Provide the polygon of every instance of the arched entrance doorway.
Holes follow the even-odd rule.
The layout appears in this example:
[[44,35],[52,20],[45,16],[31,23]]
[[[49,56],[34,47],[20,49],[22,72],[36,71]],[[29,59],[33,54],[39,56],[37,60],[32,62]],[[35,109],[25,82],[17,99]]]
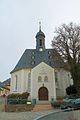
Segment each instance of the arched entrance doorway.
[[38,92],[38,96],[39,100],[44,100],[44,101],[48,100],[48,89],[45,87],[41,87]]

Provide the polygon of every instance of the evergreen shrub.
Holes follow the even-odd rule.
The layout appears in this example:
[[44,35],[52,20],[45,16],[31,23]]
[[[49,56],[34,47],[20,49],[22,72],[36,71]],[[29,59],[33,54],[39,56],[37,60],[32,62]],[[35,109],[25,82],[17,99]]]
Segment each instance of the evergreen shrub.
[[25,92],[21,94],[19,93],[13,93],[8,95],[7,100],[7,104],[26,104],[28,99],[29,93],[27,92]]

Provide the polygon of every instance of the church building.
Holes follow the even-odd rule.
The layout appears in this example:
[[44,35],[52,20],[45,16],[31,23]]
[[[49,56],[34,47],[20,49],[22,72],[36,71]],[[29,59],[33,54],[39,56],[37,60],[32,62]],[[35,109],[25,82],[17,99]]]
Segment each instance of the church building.
[[26,49],[23,54],[19,61],[15,67],[11,72],[11,86],[10,93],[19,93],[28,92],[30,93],[29,100],[33,101],[35,98],[36,102],[41,101],[51,101],[52,99],[55,100],[58,98],[62,97],[66,95],[66,87],[70,85],[71,83],[71,77],[69,71],[65,69],[65,64],[62,59],[60,55],[59,55],[55,49],[46,49],[45,44],[45,35],[42,31],[40,25],[39,31],[36,35],[36,48],[34,49]]

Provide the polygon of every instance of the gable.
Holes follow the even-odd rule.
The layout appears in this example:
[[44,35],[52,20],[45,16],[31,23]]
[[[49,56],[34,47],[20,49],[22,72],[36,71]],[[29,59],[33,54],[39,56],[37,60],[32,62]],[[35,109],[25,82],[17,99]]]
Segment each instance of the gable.
[[32,69],[32,72],[35,71],[40,74],[46,74],[46,75],[50,72],[48,71],[53,71],[54,69],[50,66],[47,64],[43,62],[41,62],[41,63],[37,65],[37,66]]

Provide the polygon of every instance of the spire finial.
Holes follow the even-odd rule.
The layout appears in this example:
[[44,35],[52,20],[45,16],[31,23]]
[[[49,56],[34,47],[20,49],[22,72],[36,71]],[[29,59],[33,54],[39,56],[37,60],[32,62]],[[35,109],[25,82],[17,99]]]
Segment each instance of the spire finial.
[[39,21],[39,31],[41,31],[41,21]]

